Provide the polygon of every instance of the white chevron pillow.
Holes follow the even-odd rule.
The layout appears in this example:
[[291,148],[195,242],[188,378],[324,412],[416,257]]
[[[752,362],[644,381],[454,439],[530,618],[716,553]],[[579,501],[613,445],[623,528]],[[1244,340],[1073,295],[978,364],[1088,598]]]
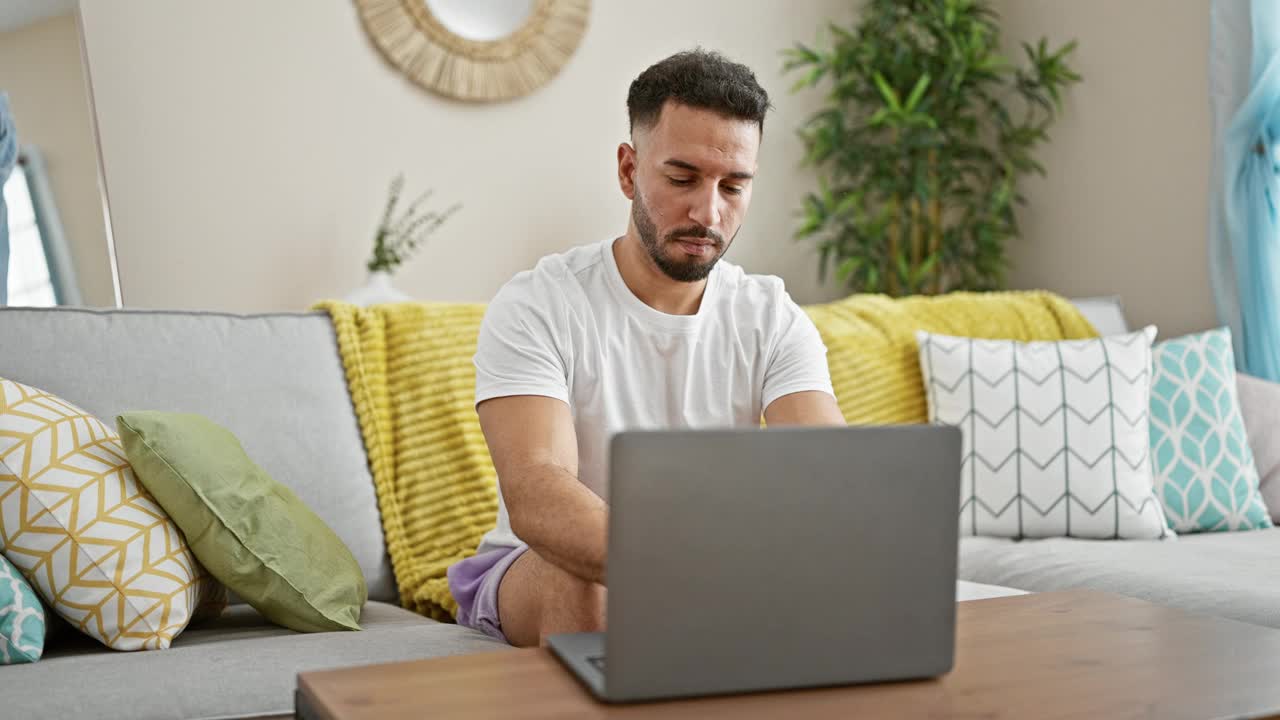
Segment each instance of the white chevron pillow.
[[1154,325],[1136,332],[1094,339],[1053,342],[1027,342],[975,339],[916,332],[931,422],[960,426],[964,439],[960,509],[962,534],[1023,538],[1066,536],[1099,539],[1152,539],[1173,537],[1154,492],[1149,449],[1149,403]]

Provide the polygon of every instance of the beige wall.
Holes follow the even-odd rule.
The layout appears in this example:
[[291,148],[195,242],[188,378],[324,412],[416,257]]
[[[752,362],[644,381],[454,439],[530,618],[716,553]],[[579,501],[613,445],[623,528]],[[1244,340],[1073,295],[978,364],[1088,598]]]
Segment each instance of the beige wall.
[[[811,40],[823,19],[850,19],[853,2],[754,2],[750,13],[739,0],[597,1],[583,45],[559,77],[530,97],[499,105],[461,105],[417,89],[386,65],[367,39],[349,0],[195,2],[82,0],[127,305],[257,310],[301,308],[320,297],[340,295],[362,282],[362,266],[389,177],[403,168],[413,189],[434,185],[442,202],[458,200],[466,206],[403,272],[398,284],[420,298],[483,301],[513,274],[543,254],[623,231],[627,207],[614,181],[614,147],[625,135],[625,91],[630,80],[654,59],[701,42],[754,66],[778,106],[768,124],[753,208],[730,257],[753,271],[779,274],[802,303],[835,297],[839,289],[818,287],[814,253],[790,239],[794,208],[813,180],[798,164],[801,148],[793,132],[816,100],[789,96],[790,79],[779,76],[778,50],[796,40]],[[1068,97],[1067,110],[1043,155],[1050,177],[1027,182],[1026,237],[1012,248],[1015,287],[1043,287],[1071,295],[1120,293],[1134,323],[1157,322],[1164,335],[1208,326],[1214,322],[1204,258],[1208,134],[1205,84],[1207,8],[1190,0],[1001,0],[1009,42],[1045,33],[1055,40],[1079,39],[1077,64],[1087,79]]]
[[77,29],[73,13],[0,34],[0,89],[9,93],[20,143],[40,147],[71,254],[85,305],[114,307],[115,301],[98,181],[98,168]]
[[793,77],[781,78],[779,50],[798,39],[809,41],[826,18],[846,19],[852,11],[844,0],[755,3],[750,13],[739,0],[596,1],[582,46],[557,78],[533,95],[505,104],[472,105],[449,101],[411,85],[385,63],[367,38],[350,0],[233,0],[213,4],[164,0],[81,0],[99,117],[125,305],[212,308],[242,311],[304,308],[318,298],[340,295],[359,285],[389,178],[404,169],[411,188],[435,187],[441,203],[459,201],[465,206],[403,271],[397,284],[419,298],[484,301],[514,274],[544,254],[624,232],[628,207],[615,180],[615,150],[626,137],[625,97],[629,82],[654,60],[701,42],[754,67],[778,107],[768,120],[752,209],[730,257],[751,270],[781,274],[801,302],[833,297],[816,286],[816,253],[791,239],[795,209],[812,181],[798,166],[801,150],[793,130],[814,106],[787,96]]
[[1015,42],[1047,36],[1055,45],[1075,37],[1079,44],[1074,63],[1085,80],[1071,91],[1061,121],[1050,131],[1051,142],[1040,155],[1049,177],[1029,179],[1024,190],[1030,204],[1021,214],[1025,237],[1010,248],[1015,267],[1009,279],[1015,287],[1047,287],[1070,295],[1121,294],[1131,324],[1155,323],[1164,338],[1217,325],[1207,269],[1208,176],[1210,164],[1210,135],[1207,85],[1209,4],[1195,0],[1000,0],[996,5],[1004,17],[1006,38],[1012,51],[1022,52]]

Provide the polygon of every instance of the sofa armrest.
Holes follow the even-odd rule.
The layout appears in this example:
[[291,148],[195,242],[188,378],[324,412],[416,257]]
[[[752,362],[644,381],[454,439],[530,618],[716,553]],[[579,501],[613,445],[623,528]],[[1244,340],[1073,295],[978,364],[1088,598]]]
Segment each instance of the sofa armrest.
[[1237,372],[1237,387],[1239,400],[1249,442],[1258,471],[1262,497],[1269,510],[1273,520],[1280,524],[1280,384]]

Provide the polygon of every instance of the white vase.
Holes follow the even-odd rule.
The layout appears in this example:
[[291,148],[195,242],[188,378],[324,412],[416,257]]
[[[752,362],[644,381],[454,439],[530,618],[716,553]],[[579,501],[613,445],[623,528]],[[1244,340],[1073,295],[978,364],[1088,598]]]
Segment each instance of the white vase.
[[361,306],[408,301],[413,300],[410,296],[396,289],[392,284],[392,277],[390,273],[385,271],[375,271],[369,273],[366,284],[362,287],[347,295],[345,299],[349,303]]

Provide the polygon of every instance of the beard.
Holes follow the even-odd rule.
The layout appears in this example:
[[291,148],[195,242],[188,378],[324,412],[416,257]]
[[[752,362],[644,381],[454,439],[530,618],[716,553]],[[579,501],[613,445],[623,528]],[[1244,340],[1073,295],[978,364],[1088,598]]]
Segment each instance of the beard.
[[[644,246],[657,267],[671,279],[680,282],[696,282],[706,279],[733,240],[726,244],[721,234],[708,228],[696,225],[675,229],[660,238],[655,224],[638,189],[632,204],[632,219]],[[668,256],[667,247],[677,247],[678,239],[710,239],[714,245],[714,251],[707,257],[688,256],[678,249],[679,259]]]

